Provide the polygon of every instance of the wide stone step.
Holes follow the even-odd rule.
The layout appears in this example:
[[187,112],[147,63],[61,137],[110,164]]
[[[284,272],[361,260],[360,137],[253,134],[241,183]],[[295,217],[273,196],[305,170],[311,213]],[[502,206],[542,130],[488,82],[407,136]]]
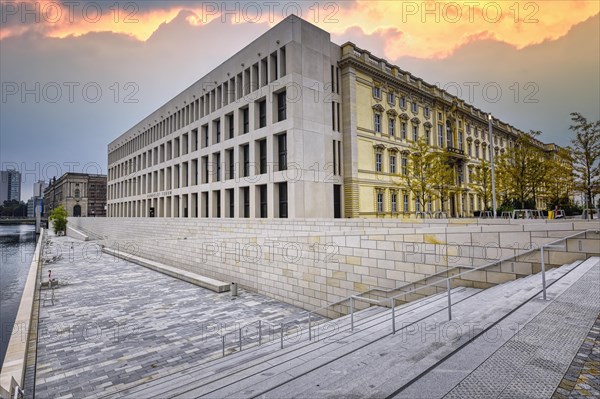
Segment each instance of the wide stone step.
[[[205,395],[212,397],[224,397],[242,390],[246,391],[258,383],[266,383],[270,384],[282,378],[291,379],[296,372],[303,372],[321,367],[325,364],[369,345],[375,340],[383,338],[391,333],[391,322],[389,310],[385,316],[377,316],[365,327],[331,343],[318,342],[312,347],[306,347],[279,357],[270,362],[258,364],[235,373],[229,373],[224,377],[219,376],[211,382],[205,380],[194,382],[183,389],[170,392],[171,397],[195,397]],[[410,311],[396,316],[396,324],[398,329],[445,310],[446,298],[441,297],[432,303],[424,307],[418,312]],[[477,289],[462,289],[455,294],[457,303],[479,292]]]
[[[537,285],[532,282],[536,287],[530,291],[515,288],[512,283],[504,283],[504,288],[509,297],[496,293],[485,291],[453,306],[453,320],[449,323],[436,314],[423,321],[422,325],[431,326],[430,330],[413,334],[403,334],[387,337],[316,370],[301,375],[297,378],[282,385],[263,383],[252,386],[252,396],[257,395],[267,398],[289,397],[291,395],[302,398],[343,395],[351,397],[386,397],[469,342],[475,334],[465,333],[456,336],[455,340],[445,338],[439,334],[450,326],[478,326],[479,330],[500,320],[539,292]],[[231,397],[248,397],[249,388],[242,388]]]

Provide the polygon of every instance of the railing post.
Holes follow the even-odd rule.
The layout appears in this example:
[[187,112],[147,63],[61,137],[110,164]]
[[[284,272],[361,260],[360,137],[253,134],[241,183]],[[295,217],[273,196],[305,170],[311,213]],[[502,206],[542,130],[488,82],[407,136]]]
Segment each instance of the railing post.
[[225,357],[225,335],[222,335],[222,356]]
[[451,282],[449,277],[447,280],[447,291],[448,311],[448,318],[450,322],[452,320],[452,316],[451,305],[452,307],[451,300]]
[[283,323],[281,323],[280,328],[280,348],[283,349],[284,345],[284,340],[283,336],[284,332],[283,325],[284,327]]
[[354,298],[353,295],[350,299],[350,305],[351,323],[351,331],[355,330],[354,329],[354,317],[353,313],[354,309]]
[[313,340],[312,339],[311,319],[311,314],[309,311],[308,316],[308,329],[309,341]]
[[545,267],[544,250],[544,246],[542,245],[540,249],[541,259],[542,280],[543,295],[543,299],[546,300],[547,299],[546,292],[546,284]]
[[259,320],[258,323],[258,337],[259,347],[261,344],[262,337],[261,324],[261,320]]
[[242,328],[239,328],[239,350],[242,351]]
[[393,298],[391,298],[391,306],[392,324],[392,331],[394,335],[396,331],[395,318],[395,299]]

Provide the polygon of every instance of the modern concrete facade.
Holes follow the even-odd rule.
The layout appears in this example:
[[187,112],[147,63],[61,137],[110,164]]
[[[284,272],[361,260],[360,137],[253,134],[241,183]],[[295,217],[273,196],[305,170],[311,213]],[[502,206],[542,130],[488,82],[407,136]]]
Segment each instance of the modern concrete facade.
[[332,109],[339,114],[340,95],[328,89],[332,71],[336,80],[338,76],[339,47],[331,43],[329,33],[296,18],[288,18],[263,35],[114,141],[108,145],[108,216],[297,218],[342,216],[341,137],[338,121],[331,114]]
[[54,178],[49,185],[44,191],[44,215],[48,216],[53,209],[61,205],[63,205],[69,216],[82,217],[102,217],[106,216],[106,185],[107,177],[104,175],[94,175],[79,173],[66,173],[58,179]]
[[21,200],[21,175],[19,171],[13,170],[8,170],[6,171],[0,171],[0,204],[2,204],[6,201],[14,200],[19,201]]
[[[513,147],[522,131],[493,118],[493,144],[488,140],[488,114],[350,43],[339,46],[331,42],[330,34],[292,15],[277,25],[108,145],[108,217],[240,217],[259,218],[414,217],[419,211],[432,212],[444,210],[448,216],[470,216],[489,205],[474,187],[473,174],[482,163],[490,161],[490,148],[498,156]],[[424,138],[433,151],[446,155],[452,167],[453,180],[447,200],[432,199],[421,205],[406,186],[404,175],[413,143]],[[541,154],[555,151],[556,146],[533,140]],[[538,206],[544,207],[544,199],[539,197]]]

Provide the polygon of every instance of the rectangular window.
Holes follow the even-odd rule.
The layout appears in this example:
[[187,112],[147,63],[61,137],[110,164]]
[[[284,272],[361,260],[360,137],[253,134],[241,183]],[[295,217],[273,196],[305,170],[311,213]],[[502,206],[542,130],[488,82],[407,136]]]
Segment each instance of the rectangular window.
[[249,109],[250,108],[246,107],[241,110],[242,116],[242,130],[243,134],[245,134],[249,132]]
[[249,177],[250,175],[250,168],[249,149],[249,145],[247,144],[241,146],[242,170],[242,177]]
[[463,150],[463,132],[459,132],[458,135],[458,148],[461,150]]
[[242,217],[247,218],[251,217],[250,216],[250,196],[249,187],[243,187],[241,190],[243,198],[243,213]]
[[376,153],[375,156],[375,168],[376,172],[381,172],[382,170],[382,154],[380,153]]
[[259,196],[260,210],[259,214],[260,218],[267,218],[268,205],[267,200],[267,185],[263,185],[259,186]]
[[228,125],[228,138],[230,139],[234,137],[234,116],[233,114],[229,114],[227,117]]
[[234,189],[228,189],[226,190],[227,194],[228,208],[228,213],[227,217],[232,218],[234,217],[235,211],[235,206]]
[[475,144],[475,158],[478,159],[479,159],[479,145],[477,144]]
[[418,104],[416,102],[412,102],[411,105],[411,109],[413,113],[418,113]]
[[421,211],[421,207],[420,200],[421,199],[417,198],[415,200],[415,208],[416,212],[420,212]]
[[400,107],[405,108],[406,108],[406,98],[405,96],[401,96],[400,99]]
[[393,92],[389,92],[388,95],[388,103],[391,105],[395,105],[395,94]]
[[390,167],[390,173],[392,173],[392,174],[396,173],[396,155],[390,155],[390,159],[389,160],[390,164],[389,169]]
[[283,91],[277,94],[277,122],[282,121],[287,119],[287,110],[286,95],[286,91]]
[[259,150],[259,168],[260,174],[268,173],[267,172],[267,141],[268,140],[264,139],[258,142]]
[[440,123],[438,126],[438,147],[443,148],[443,127]]
[[277,136],[278,158],[278,170],[280,171],[287,170],[287,134],[284,133]]
[[430,145],[430,129],[426,128],[428,129],[425,129],[425,138],[428,145]]
[[220,143],[221,139],[221,125],[220,120],[216,120],[213,122],[213,126],[215,133],[214,132],[215,138],[215,143]]
[[391,211],[393,212],[397,212],[397,195],[396,193],[392,193],[391,196]]
[[468,156],[471,157],[472,155],[472,147],[471,143],[468,143],[467,146]]
[[414,125],[412,128],[413,132],[413,141],[418,141],[418,125]]
[[376,86],[374,87],[373,88],[373,96],[378,99],[379,99],[381,95],[381,91],[380,87]]
[[259,122],[259,126],[257,127],[261,128],[266,127],[267,121],[267,107],[266,100],[263,100],[258,103],[259,114],[258,116]]
[[375,132],[380,133],[381,131],[381,116],[379,113],[375,113],[374,116],[374,128]]
[[430,114],[430,110],[429,107],[424,107],[424,116],[427,118],[429,118]]
[[279,206],[279,217],[282,218],[287,218],[288,216],[288,201],[287,182],[278,183]]
[[403,155],[401,159],[401,163],[402,163],[401,167],[402,169],[402,173],[403,175],[407,175],[408,173],[408,161],[407,157]]
[[404,194],[403,199],[403,208],[404,212],[409,212],[409,198],[408,194]]
[[390,136],[393,137],[395,136],[395,119],[394,117],[390,117],[388,121],[388,131]]
[[381,213],[382,211],[383,213],[383,193],[379,193],[381,192],[377,193],[377,212]]
[[402,123],[401,121],[401,136],[402,140],[406,140],[407,138],[407,123],[403,121]]
[[213,158],[215,174],[215,181],[221,181],[221,157],[220,153],[215,153],[214,155],[213,153]]

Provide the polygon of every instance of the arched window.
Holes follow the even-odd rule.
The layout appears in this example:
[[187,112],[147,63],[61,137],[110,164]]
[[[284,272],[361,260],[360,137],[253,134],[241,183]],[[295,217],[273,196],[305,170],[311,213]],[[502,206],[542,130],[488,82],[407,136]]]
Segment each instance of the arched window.
[[76,198],[80,198],[80,189],[76,188],[74,192],[74,197]]

